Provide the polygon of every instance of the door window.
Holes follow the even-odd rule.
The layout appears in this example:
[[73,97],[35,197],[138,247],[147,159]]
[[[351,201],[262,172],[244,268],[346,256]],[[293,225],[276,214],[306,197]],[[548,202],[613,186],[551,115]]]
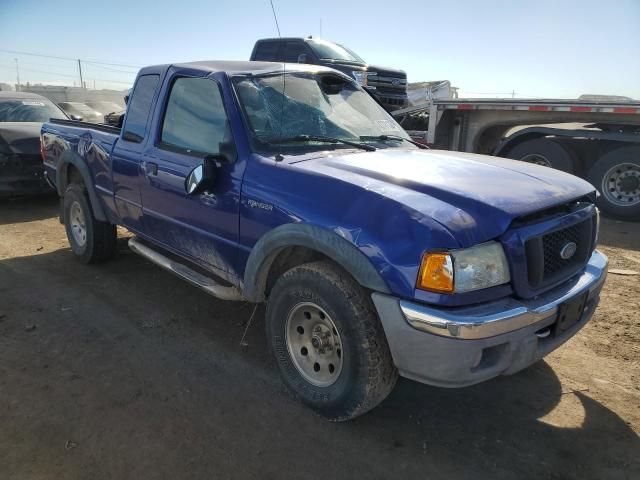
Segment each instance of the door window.
[[178,78],[173,84],[168,101],[162,126],[161,137],[161,144],[190,154],[217,154],[220,150],[220,143],[229,139],[229,128],[227,118],[219,85],[213,80],[201,78]]
[[140,76],[137,81],[130,101],[127,108],[126,120],[123,137],[126,140],[140,143],[144,139],[148,120],[155,91],[159,81],[159,75],[154,74]]

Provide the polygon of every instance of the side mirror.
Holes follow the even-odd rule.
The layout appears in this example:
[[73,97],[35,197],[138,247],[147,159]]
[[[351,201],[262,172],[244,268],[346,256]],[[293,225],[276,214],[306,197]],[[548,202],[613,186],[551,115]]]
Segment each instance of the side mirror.
[[185,181],[185,190],[187,194],[195,194],[206,190],[214,185],[217,174],[217,166],[215,161],[211,157],[213,156],[207,156],[203,159],[203,163],[197,166],[190,172]]
[[307,54],[305,54],[303,53],[298,56],[297,62],[300,63],[307,63]]
[[236,161],[237,153],[234,143],[230,141],[219,142],[219,147],[220,153],[216,154],[209,154],[204,157],[202,163],[194,168],[189,174],[185,181],[185,190],[187,194],[195,194],[206,190],[212,188],[215,184],[218,174],[218,170],[224,164],[230,164]]

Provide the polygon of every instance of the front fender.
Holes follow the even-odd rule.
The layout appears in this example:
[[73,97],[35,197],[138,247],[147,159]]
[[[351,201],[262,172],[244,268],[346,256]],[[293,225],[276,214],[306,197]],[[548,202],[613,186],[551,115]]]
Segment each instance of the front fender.
[[244,275],[244,295],[248,300],[258,302],[264,300],[264,294],[269,270],[277,255],[287,247],[305,247],[323,254],[334,261],[350,273],[361,286],[383,293],[390,293],[386,283],[370,261],[357,247],[333,231],[315,225],[296,223],[282,225],[265,234],[254,246],[247,262]]

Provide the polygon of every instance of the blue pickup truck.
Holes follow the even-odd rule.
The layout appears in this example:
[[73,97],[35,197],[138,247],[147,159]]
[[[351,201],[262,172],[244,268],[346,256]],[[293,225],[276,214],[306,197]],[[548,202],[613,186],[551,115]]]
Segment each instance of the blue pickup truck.
[[40,139],[46,173],[61,197],[62,218],[73,253],[84,264],[107,261],[116,251],[116,225],[132,231],[130,249],[221,299],[265,303],[267,339],[285,384],[299,399],[329,420],[347,420],[372,409],[390,393],[399,375],[431,385],[459,388],[520,370],[536,362],[574,335],[593,315],[606,274],[607,258],[595,249],[599,224],[594,187],[577,177],[545,167],[494,157],[426,149],[416,144],[368,93],[344,74],[326,67],[258,62],[199,62],[146,67],[138,74],[121,128],[57,119],[43,125]]

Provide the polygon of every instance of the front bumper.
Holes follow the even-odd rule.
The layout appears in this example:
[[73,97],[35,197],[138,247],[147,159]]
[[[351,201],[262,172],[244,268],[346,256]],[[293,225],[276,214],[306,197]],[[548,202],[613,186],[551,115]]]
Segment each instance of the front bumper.
[[[512,374],[541,359],[574,335],[592,316],[599,300],[599,294],[605,279],[608,261],[606,256],[595,250],[582,274],[535,298],[526,300],[508,298],[473,306],[443,309],[430,307],[378,293],[371,295],[384,328],[394,362],[401,375],[428,384],[447,387],[459,387],[474,384],[502,374]],[[565,303],[582,295],[587,297],[582,315],[574,325],[562,331],[553,328]]]

